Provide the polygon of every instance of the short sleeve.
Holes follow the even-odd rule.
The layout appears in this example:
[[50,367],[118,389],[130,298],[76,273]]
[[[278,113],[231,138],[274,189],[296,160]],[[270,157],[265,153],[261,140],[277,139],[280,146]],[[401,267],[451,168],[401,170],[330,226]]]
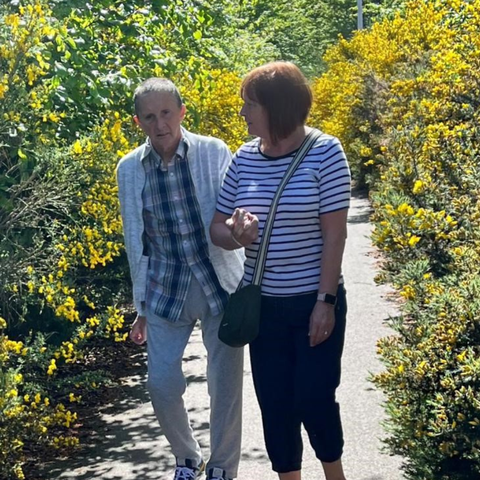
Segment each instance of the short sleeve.
[[351,175],[347,160],[342,146],[339,140],[332,136],[330,140],[325,146],[325,150],[321,154],[321,159],[319,173],[319,183],[320,193],[319,214],[330,213],[339,210],[348,209],[350,204],[351,188]]

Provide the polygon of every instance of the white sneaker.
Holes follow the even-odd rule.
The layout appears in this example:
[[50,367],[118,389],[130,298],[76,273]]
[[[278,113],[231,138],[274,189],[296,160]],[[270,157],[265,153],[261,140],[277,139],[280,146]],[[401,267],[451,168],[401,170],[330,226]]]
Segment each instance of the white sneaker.
[[205,480],[233,480],[226,477],[226,473],[223,469],[216,467],[208,469],[207,479]]
[[177,465],[175,471],[175,475],[173,480],[195,480],[201,476],[205,469],[205,463],[203,460],[198,467],[193,467],[192,461],[188,459],[185,461],[186,465]]

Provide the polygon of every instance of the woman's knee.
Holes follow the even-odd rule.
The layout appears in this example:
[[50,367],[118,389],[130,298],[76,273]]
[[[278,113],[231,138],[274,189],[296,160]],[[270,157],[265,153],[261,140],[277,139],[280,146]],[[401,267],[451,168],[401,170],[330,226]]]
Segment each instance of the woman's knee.
[[322,398],[317,398],[316,406],[312,401],[302,407],[302,419],[310,440],[310,442],[316,453],[317,458],[324,462],[335,462],[342,456],[344,441],[340,413],[340,408],[335,398],[335,391],[326,393]]

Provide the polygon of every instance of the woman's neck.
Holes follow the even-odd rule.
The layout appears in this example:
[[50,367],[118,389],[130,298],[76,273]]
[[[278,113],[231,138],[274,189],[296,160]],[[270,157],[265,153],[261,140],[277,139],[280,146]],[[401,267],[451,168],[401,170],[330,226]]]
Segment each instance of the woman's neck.
[[269,138],[261,138],[260,146],[261,150],[265,155],[272,156],[280,156],[285,155],[299,148],[303,141],[306,135],[310,130],[307,126],[301,125],[293,132],[287,137],[283,139],[278,140],[276,144],[272,143]]

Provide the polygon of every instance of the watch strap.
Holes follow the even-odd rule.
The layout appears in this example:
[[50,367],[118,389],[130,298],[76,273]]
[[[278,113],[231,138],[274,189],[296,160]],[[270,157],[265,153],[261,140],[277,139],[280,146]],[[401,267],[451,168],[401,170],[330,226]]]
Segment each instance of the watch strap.
[[334,295],[327,293],[318,293],[317,298],[318,301],[322,301],[328,304],[335,305],[337,297]]

